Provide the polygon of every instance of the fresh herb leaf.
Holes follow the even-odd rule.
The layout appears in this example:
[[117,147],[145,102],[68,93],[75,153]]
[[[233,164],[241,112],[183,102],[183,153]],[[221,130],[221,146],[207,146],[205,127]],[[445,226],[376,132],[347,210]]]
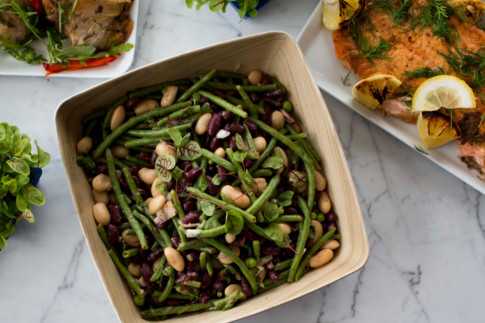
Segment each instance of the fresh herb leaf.
[[284,237],[283,233],[281,229],[277,223],[270,223],[269,226],[264,229],[265,234],[272,240],[276,242],[283,242],[283,237]]
[[476,89],[482,89],[485,85],[485,47],[482,47],[475,52],[461,48],[456,48],[456,51],[450,51],[446,54],[439,51],[437,53],[444,57],[453,70],[460,76],[469,81],[470,86]]
[[425,155],[429,155],[422,147],[415,145],[414,144],[414,149],[415,149],[419,152]]
[[208,216],[213,216],[215,212],[216,208],[216,205],[208,201],[200,200],[198,200],[198,202],[200,206],[201,211]]
[[294,194],[294,192],[292,191],[285,191],[278,196],[277,199],[279,205],[285,207],[292,205],[292,201]]
[[442,67],[438,67],[435,69],[433,69],[429,67],[423,67],[425,68],[418,67],[420,68],[417,68],[413,71],[407,71],[402,74],[407,77],[408,80],[418,78],[430,78],[438,75],[442,75],[446,74],[446,73]]
[[282,167],[283,163],[283,158],[278,156],[271,156],[267,158],[266,158],[262,164],[261,165],[262,168],[267,168],[278,169]]
[[229,210],[226,214],[225,231],[226,233],[235,235],[239,234],[242,230],[244,226],[244,221],[242,217],[242,216],[237,213],[230,211]]
[[349,77],[350,77],[351,71],[349,71],[346,75],[345,77],[341,77],[342,84],[345,86],[349,86],[351,85]]
[[279,215],[280,214],[279,209],[277,204],[273,202],[268,202],[267,206],[266,207],[263,212],[264,218],[269,222],[271,222],[275,220]]
[[189,141],[186,146],[182,147],[177,147],[177,154],[179,158],[179,159],[184,160],[190,160],[188,161],[194,160],[200,157],[202,153],[201,150],[200,146],[197,142],[193,141]]

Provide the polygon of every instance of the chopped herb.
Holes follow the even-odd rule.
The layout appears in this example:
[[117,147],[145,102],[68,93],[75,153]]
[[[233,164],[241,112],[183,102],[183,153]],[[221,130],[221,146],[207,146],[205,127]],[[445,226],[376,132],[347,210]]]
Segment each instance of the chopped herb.
[[374,8],[379,8],[385,10],[391,18],[393,26],[398,26],[403,23],[407,21],[413,17],[410,11],[413,6],[413,0],[398,0],[398,6],[393,2],[389,0],[377,0],[369,4],[369,7]]
[[449,51],[448,54],[443,53],[438,51],[438,54],[444,57],[453,70],[460,76],[464,78],[468,78],[472,81],[469,81],[470,86],[477,89],[482,89],[485,85],[485,47],[482,47],[475,52],[461,48],[456,48],[456,52]]
[[410,108],[412,108],[412,99],[406,99],[401,101],[408,106]]
[[457,29],[448,23],[449,16],[455,14],[455,11],[446,0],[427,0],[427,4],[417,8],[420,12],[409,28],[411,30],[418,26],[420,31],[425,27],[430,27],[433,35],[443,38],[447,43],[454,43],[454,37],[452,32],[452,28]]
[[413,71],[407,71],[402,74],[406,76],[408,80],[418,78],[430,78],[435,76],[440,75],[446,74],[442,67],[437,67],[437,69],[433,70],[433,69],[429,67],[425,67],[423,68],[419,67]]
[[341,80],[344,86],[349,86],[351,85],[349,77],[351,72],[350,70],[345,77],[341,77]]
[[478,95],[481,101],[481,102],[485,104],[485,94],[480,94]]
[[483,115],[482,115],[481,119],[478,125],[478,129],[480,129],[481,126],[485,119],[485,114]]
[[422,147],[415,145],[414,144],[414,149],[415,149],[419,152],[425,155],[429,155]]

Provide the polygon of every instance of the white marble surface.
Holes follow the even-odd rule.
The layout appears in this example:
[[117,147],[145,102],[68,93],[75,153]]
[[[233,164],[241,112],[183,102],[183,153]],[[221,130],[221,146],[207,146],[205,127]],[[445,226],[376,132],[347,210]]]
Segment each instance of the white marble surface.
[[[323,93],[339,133],[356,186],[371,246],[371,255],[364,269],[325,288],[287,304],[241,321],[248,322],[480,322],[485,314],[485,197],[354,113]],[[118,320],[102,285],[83,237],[71,199],[58,149],[54,121],[55,108],[65,98],[100,82],[93,79],[52,79],[0,76],[0,120],[15,124],[38,140],[43,148],[51,153],[52,160],[45,170],[39,186],[45,193],[47,202],[44,207],[33,209],[38,221],[34,224],[21,223],[9,242],[9,247],[0,253],[0,322],[114,322]],[[263,9],[258,17],[241,23],[230,7],[226,15],[214,14],[205,9],[199,12],[187,10],[181,0],[143,0],[140,7],[139,31],[135,67],[209,44],[259,32],[280,29],[296,37],[317,1],[274,0]]]

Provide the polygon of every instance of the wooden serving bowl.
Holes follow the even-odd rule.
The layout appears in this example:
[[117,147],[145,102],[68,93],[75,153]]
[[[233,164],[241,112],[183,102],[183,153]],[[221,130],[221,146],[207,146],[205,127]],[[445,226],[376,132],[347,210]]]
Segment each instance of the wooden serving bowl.
[[[130,90],[172,80],[196,76],[211,69],[225,70],[246,73],[256,68],[275,76],[287,87],[297,120],[322,158],[324,171],[328,184],[328,191],[338,218],[338,228],[342,236],[341,245],[332,261],[322,267],[307,273],[297,283],[285,284],[240,303],[230,310],[195,314],[198,322],[221,322],[237,320],[277,306],[323,287],[360,269],[366,262],[369,252],[368,242],[360,209],[350,173],[332,121],[322,96],[312,77],[299,48],[291,36],[280,32],[269,32],[225,42],[200,49],[145,66],[105,82],[71,97],[60,104],[55,118],[60,148],[72,196],[86,240],[104,285],[121,321],[126,322],[143,322],[138,309],[134,303],[128,287],[112,261],[96,230],[96,224],[92,214],[93,199],[92,190],[82,169],[76,165],[76,144],[82,135],[82,119],[96,108],[105,107]],[[170,318],[170,322],[182,322],[187,316]]]

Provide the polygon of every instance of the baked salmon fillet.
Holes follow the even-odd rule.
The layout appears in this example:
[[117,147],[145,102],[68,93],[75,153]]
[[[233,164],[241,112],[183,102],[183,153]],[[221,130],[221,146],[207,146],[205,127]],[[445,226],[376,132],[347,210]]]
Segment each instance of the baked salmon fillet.
[[[432,75],[423,75],[417,71],[427,71],[431,74],[447,74],[456,76],[466,81],[472,88],[475,94],[476,102],[476,109],[454,109],[452,114],[443,109],[442,113],[448,115],[459,128],[461,136],[458,140],[460,146],[459,150],[461,159],[471,168],[476,169],[485,176],[485,31],[477,26],[469,23],[444,0],[371,0],[356,17],[351,18],[347,25],[332,33],[336,57],[362,80],[376,74],[391,74],[402,82],[401,91],[396,96],[383,102],[380,107],[387,114],[398,117],[407,122],[415,122],[417,118],[398,96],[409,98],[419,85]],[[435,13],[436,3],[447,10],[446,20],[438,26],[435,17],[425,17],[430,13]],[[429,23],[423,23],[424,19],[428,19]]]

